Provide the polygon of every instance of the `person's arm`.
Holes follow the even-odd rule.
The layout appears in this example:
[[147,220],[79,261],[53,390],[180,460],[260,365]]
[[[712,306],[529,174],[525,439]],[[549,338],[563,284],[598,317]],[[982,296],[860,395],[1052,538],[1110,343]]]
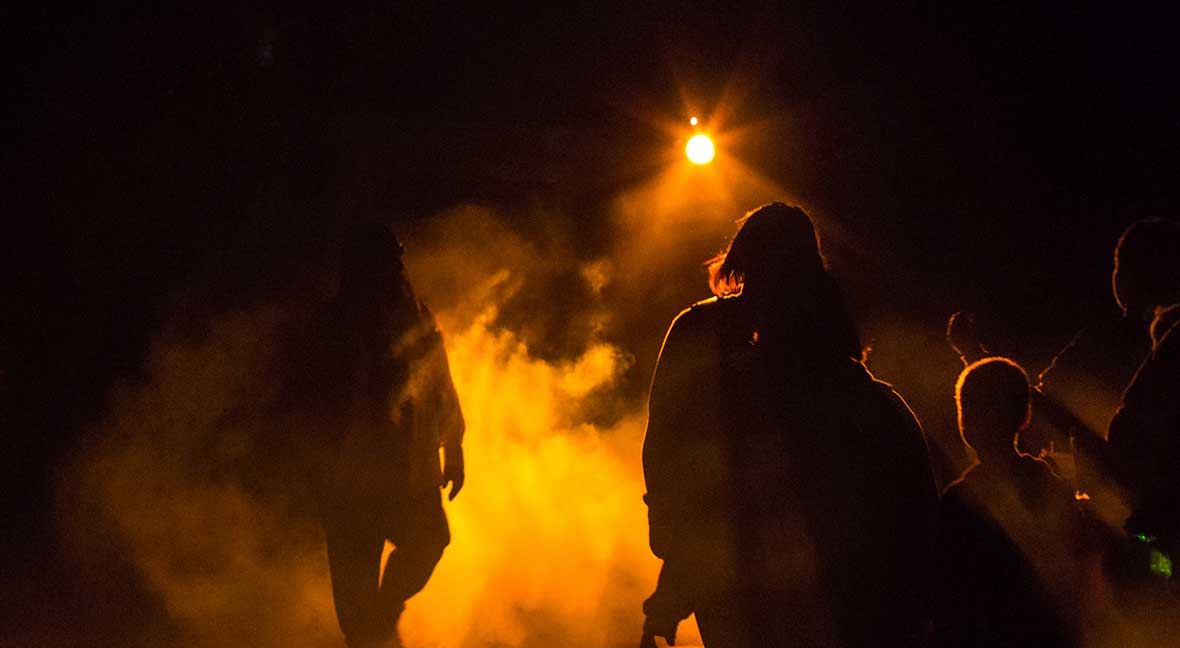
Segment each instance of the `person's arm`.
[[693,613],[690,597],[686,595],[693,575],[687,571],[687,566],[674,561],[665,563],[660,571],[655,592],[643,604],[645,619],[640,648],[651,648],[655,646],[655,637],[663,637],[669,646],[674,646],[679,623]]
[[1170,462],[1174,460],[1178,447],[1174,430],[1180,419],[1180,352],[1180,341],[1174,330],[1161,339],[1138,370],[1123,395],[1122,404],[1111,421],[1108,434],[1109,449],[1120,484],[1130,489],[1135,498],[1163,488],[1171,488],[1173,471]]
[[642,450],[642,461],[646,490],[643,499],[648,508],[649,518],[649,543],[654,556],[666,558],[668,541],[676,534],[673,529],[678,496],[676,488],[679,448],[683,440],[677,432],[684,413],[684,391],[688,377],[683,365],[688,351],[683,328],[684,319],[690,311],[686,310],[679,314],[670,326],[660,350],[650,390],[648,406],[648,420]]
[[441,334],[433,317],[424,305],[422,309],[430,326],[427,356],[428,369],[437,399],[438,435],[439,443],[443,450],[443,466],[441,484],[444,488],[450,485],[449,500],[454,500],[461,490],[465,480],[465,462],[462,447],[462,443],[465,431],[465,424],[458,396],[454,386],[444,343]]
[[439,444],[444,449],[461,450],[465,429],[465,424],[458,396],[453,383],[448,361],[440,340],[436,359],[440,392],[440,412],[441,420]]
[[1107,437],[1107,466],[1118,484],[1129,491],[1133,499],[1141,494],[1146,468],[1151,462],[1150,454],[1153,450],[1150,446],[1147,431],[1151,425],[1150,412],[1153,408],[1152,397],[1158,388],[1153,352],[1145,361],[1124,392],[1121,404],[1110,422]]

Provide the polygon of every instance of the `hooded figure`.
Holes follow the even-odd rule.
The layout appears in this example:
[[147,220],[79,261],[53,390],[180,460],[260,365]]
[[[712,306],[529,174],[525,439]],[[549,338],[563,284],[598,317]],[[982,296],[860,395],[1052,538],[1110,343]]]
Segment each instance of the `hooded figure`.
[[[456,497],[464,482],[462,442],[464,424],[440,332],[430,311],[415,297],[401,263],[402,247],[385,226],[367,223],[354,229],[342,253],[340,293],[327,307],[317,326],[321,349],[318,363],[318,424],[322,428],[324,453],[318,476],[321,516],[325,533],[338,621],[349,646],[398,646],[396,627],[405,601],[424,587],[450,538],[439,488],[451,482],[450,499]],[[382,552],[387,539],[396,547],[381,573]],[[445,468],[440,467],[439,448],[444,450]]]
[[652,383],[643,458],[652,553],[665,560],[656,592],[645,604],[644,645],[654,645],[654,635],[673,639],[678,622],[694,612],[706,646],[806,645],[810,646],[921,645],[924,632],[926,576],[936,495],[921,428],[905,403],[887,384],[874,380],[861,362],[860,340],[836,284],[826,268],[811,219],[799,208],[775,202],[748,213],[727,252],[711,264],[711,286],[717,296],[680,313],[667,333]]

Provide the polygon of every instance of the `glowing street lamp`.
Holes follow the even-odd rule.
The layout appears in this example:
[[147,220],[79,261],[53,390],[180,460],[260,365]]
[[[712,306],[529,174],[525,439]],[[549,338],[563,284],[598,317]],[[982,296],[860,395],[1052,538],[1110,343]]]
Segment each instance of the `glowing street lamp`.
[[698,165],[702,165],[707,164],[713,160],[715,152],[714,145],[708,136],[704,134],[697,134],[688,140],[685,150],[686,155],[690,161]]

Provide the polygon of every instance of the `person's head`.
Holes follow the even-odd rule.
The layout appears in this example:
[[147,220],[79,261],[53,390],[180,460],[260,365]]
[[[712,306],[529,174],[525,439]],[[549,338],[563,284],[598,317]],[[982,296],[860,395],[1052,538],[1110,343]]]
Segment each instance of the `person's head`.
[[962,371],[957,381],[955,391],[959,428],[964,442],[974,448],[982,463],[1002,461],[1014,457],[1017,435],[1027,426],[1030,416],[1030,386],[1026,372],[1016,363],[1005,357],[989,357],[971,364]]
[[710,287],[718,296],[739,293],[763,293],[781,286],[783,282],[796,283],[801,280],[810,281],[814,276],[826,273],[826,263],[820,252],[818,233],[811,219],[802,209],[779,202],[762,206],[747,213],[739,222],[739,229],[726,251],[710,262]]
[[951,316],[948,321],[946,335],[947,341],[961,358],[965,364],[969,364],[987,356],[991,353],[976,322],[974,314],[968,311],[958,311]]
[[352,227],[346,236],[341,255],[341,269],[340,294],[350,298],[368,300],[387,300],[402,297],[408,287],[404,274],[402,259],[403,248],[398,240],[385,225],[374,222],[364,222]]
[[719,296],[739,294],[754,315],[754,337],[768,336],[790,342],[802,353],[820,357],[850,357],[861,360],[862,352],[859,335],[833,278],[828,274],[825,260],[820,251],[819,236],[811,218],[800,208],[775,201],[746,213],[727,251],[710,261],[710,288]]
[[1123,231],[1116,246],[1112,276],[1112,287],[1116,301],[1126,316],[1141,317],[1150,321],[1156,308],[1180,301],[1180,223],[1159,219],[1148,219],[1135,222]]

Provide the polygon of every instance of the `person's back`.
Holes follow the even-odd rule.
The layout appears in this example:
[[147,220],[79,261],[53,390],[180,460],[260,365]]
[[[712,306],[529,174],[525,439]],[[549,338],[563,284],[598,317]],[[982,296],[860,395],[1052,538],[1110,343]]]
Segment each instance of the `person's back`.
[[1130,533],[1165,538],[1172,553],[1180,548],[1180,476],[1177,465],[1180,460],[1180,303],[1160,311],[1152,326],[1153,348],[1123,395],[1123,403],[1110,424],[1109,441],[1111,460],[1121,483],[1128,490],[1133,513],[1126,526]]
[[[805,513],[792,505],[802,485],[794,466],[787,465],[783,417],[772,413],[762,353],[733,325],[741,320],[738,300],[713,298],[678,315],[665,341],[651,394],[649,425],[643,448],[652,551],[666,562],[659,588],[645,606],[649,617],[684,617],[695,610],[706,644],[743,646],[769,642],[789,631],[818,645],[832,634],[817,570],[818,558]],[[765,601],[792,600],[771,623],[754,621],[765,617],[757,610]]]
[[[718,536],[717,527],[725,524],[730,451],[727,437],[719,433],[724,424],[722,406],[722,342],[717,332],[723,325],[723,310],[728,306],[715,299],[695,305],[678,316],[666,336],[649,400],[649,423],[643,449],[643,465],[647,488],[644,498],[648,506],[651,548],[658,558],[693,552],[681,545]],[[731,542],[718,537],[708,542]],[[724,547],[716,547],[714,551],[724,555]]]
[[[823,271],[811,222],[800,210],[773,204],[751,213],[726,257],[731,260],[767,251],[774,255],[740,271],[745,282],[740,294],[709,300],[679,315],[668,333],[653,382],[644,455],[653,552],[666,560],[657,591],[645,606],[649,619],[647,635],[668,633],[677,619],[695,610],[706,646],[861,645],[915,645],[922,622],[922,585],[935,492],[921,431],[910,411],[889,387],[874,381],[859,361],[860,346],[831,278]],[[786,259],[798,264],[811,258],[813,265],[780,282],[757,274]],[[676,590],[689,593],[677,603]],[[775,245],[788,229],[785,245]]]
[[971,364],[963,372],[956,387],[962,441],[974,449],[980,461],[944,491],[939,513],[937,550],[938,564],[934,636],[937,646],[1076,646],[1083,608],[1081,602],[1087,558],[1085,529],[1070,488],[1041,460],[1016,450],[1017,437],[1029,420],[1030,387],[1024,371],[1009,359],[997,357]]
[[[1043,584],[1041,576],[1022,543],[1013,538],[1011,528],[1017,526],[1036,530],[1036,522],[1018,510],[1020,498],[1010,498],[1008,476],[987,475],[985,469],[977,468],[944,490],[939,512],[937,544],[938,584],[935,595],[934,645],[939,647],[994,646],[1072,646],[1077,641],[1051,590]],[[1030,466],[1031,471],[1047,473],[1047,466]],[[1013,506],[1006,516],[998,514],[1004,506]]]
[[[464,475],[461,445],[464,425],[441,338],[432,315],[415,297],[402,268],[400,244],[384,226],[369,223],[356,228],[345,251],[339,296],[326,306],[316,324],[320,348],[312,364],[320,385],[315,425],[320,426],[324,456],[319,466],[318,493],[338,620],[350,646],[397,644],[396,628],[405,601],[423,588],[451,539],[439,489],[450,481],[452,500],[462,487]],[[382,551],[388,539],[396,547],[382,568]],[[445,451],[445,469],[439,466],[439,447]]]
[[1113,280],[1116,300],[1130,318],[1150,314],[1151,351],[1124,392],[1120,407],[1111,421],[1107,437],[1110,466],[1121,486],[1127,490],[1128,500],[1137,516],[1172,517],[1180,510],[1180,492],[1175,487],[1174,466],[1180,451],[1180,338],[1174,330],[1178,314],[1173,305],[1180,303],[1180,224],[1164,220],[1147,220],[1134,223],[1124,231],[1116,247]]
[[1123,395],[1122,405],[1111,423],[1109,434],[1108,462],[1119,484],[1125,489],[1129,513],[1110,539],[1107,575],[1116,594],[1119,611],[1154,635],[1173,639],[1180,630],[1180,609],[1176,604],[1176,562],[1180,557],[1180,472],[1176,469],[1180,450],[1180,308],[1180,304],[1159,310],[1151,328],[1153,348]]
[[323,355],[320,398],[325,419],[325,447],[335,459],[334,478],[366,481],[354,483],[349,496],[384,497],[391,491],[432,490],[440,479],[436,452],[440,443],[459,436],[464,425],[450,377],[444,346],[433,316],[424,304],[416,300],[405,305],[404,322],[392,329],[366,307],[336,299],[326,306],[318,324]]
[[901,397],[887,384],[874,380],[862,364],[851,361],[833,368],[828,389],[811,393],[808,415],[821,423],[800,428],[812,432],[791,439],[801,461],[801,487],[794,497],[805,504],[823,568],[823,579],[829,594],[840,645],[921,646],[926,621],[934,520],[937,496],[921,427]]

